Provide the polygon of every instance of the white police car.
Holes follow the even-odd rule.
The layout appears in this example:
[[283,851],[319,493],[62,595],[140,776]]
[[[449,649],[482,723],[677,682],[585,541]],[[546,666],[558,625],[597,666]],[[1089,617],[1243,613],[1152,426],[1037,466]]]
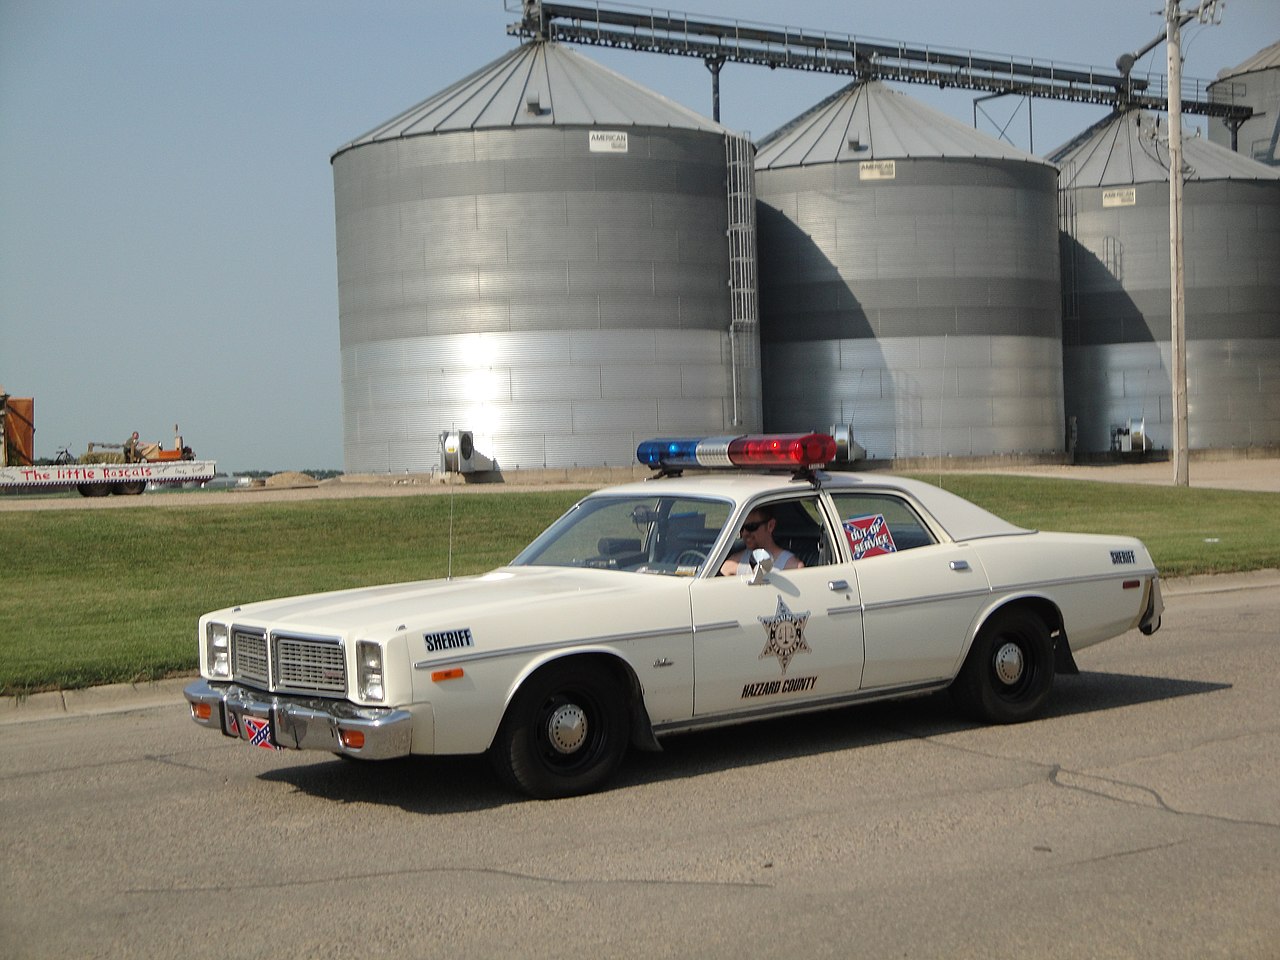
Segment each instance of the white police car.
[[[831,436],[809,434],[646,441],[637,456],[657,471],[651,480],[602,489],[579,502],[507,565],[478,577],[390,585],[254,603],[206,614],[199,622],[201,680],[185,689],[195,721],[262,747],[318,750],[371,759],[418,754],[489,754],[501,776],[513,786],[543,799],[592,791],[607,783],[630,746],[655,750],[664,734],[949,688],[964,711],[999,724],[1032,718],[1044,707],[1056,671],[1075,672],[1072,653],[1133,628],[1154,632],[1163,608],[1158,574],[1142,542],[1128,537],[1037,532],[1019,528],[946,491],[915,481],[872,473],[819,473],[836,455]],[[684,477],[683,469],[735,467]]]

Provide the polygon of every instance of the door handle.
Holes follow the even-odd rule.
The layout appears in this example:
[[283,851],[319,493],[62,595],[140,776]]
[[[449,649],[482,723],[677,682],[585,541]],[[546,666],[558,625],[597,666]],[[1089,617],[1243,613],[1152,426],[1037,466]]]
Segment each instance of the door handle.
[[966,571],[970,569],[969,561],[961,560],[954,560],[950,562],[950,569],[954,571]]
[[847,580],[840,579],[842,580],[832,580],[828,582],[828,589],[834,592],[846,592],[850,589]]

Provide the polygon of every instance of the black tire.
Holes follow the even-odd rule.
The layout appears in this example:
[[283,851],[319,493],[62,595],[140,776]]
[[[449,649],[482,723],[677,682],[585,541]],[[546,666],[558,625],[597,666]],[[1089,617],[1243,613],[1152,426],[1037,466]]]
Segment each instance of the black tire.
[[601,788],[613,775],[625,754],[628,742],[628,709],[625,691],[613,676],[597,665],[566,660],[550,664],[529,677],[513,699],[489,753],[498,775],[510,786],[541,800],[589,793]]
[[109,495],[112,492],[110,484],[80,484],[77,488],[79,493],[84,497],[101,497]]
[[1051,691],[1054,674],[1053,644],[1048,629],[1042,620],[1029,610],[1015,608],[997,612],[981,629],[951,689],[954,698],[965,712],[978,719],[996,723],[1015,723],[1031,719],[1041,711]]
[[124,481],[113,484],[112,492],[119,495],[125,495],[132,496],[144,494],[146,487],[146,481]]

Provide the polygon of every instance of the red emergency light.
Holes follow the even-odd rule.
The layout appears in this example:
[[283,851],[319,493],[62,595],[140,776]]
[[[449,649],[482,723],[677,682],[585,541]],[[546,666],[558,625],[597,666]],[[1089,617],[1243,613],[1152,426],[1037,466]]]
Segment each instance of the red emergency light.
[[836,458],[837,450],[835,439],[828,434],[809,433],[801,434],[746,435],[735,437],[686,438],[658,438],[641,442],[637,449],[637,459],[647,466],[666,469],[726,467],[746,467],[803,469],[823,466]]

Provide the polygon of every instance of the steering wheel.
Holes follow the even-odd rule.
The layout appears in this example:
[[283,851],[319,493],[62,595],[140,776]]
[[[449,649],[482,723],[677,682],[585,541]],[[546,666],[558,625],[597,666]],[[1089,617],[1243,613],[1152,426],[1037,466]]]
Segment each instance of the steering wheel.
[[686,549],[678,555],[675,562],[677,566],[683,566],[692,565],[699,566],[707,560],[707,554],[694,549]]

